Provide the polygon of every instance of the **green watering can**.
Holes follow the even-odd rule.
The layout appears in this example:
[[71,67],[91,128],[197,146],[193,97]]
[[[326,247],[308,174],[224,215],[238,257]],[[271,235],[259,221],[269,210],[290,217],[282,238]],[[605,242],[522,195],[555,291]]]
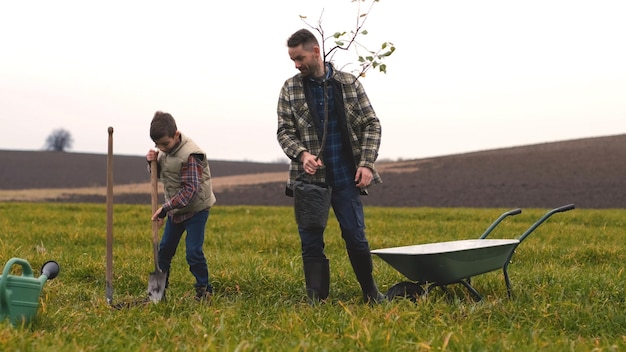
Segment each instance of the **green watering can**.
[[[0,322],[8,317],[13,325],[25,324],[29,324],[36,314],[39,306],[39,298],[43,287],[46,281],[53,279],[58,275],[60,268],[58,264],[54,261],[49,261],[44,264],[41,269],[41,275],[38,279],[33,276],[33,271],[28,261],[24,259],[16,258],[11,258],[4,267],[2,277],[0,277]],[[13,265],[20,265],[22,268],[22,275],[18,276],[8,274]]]

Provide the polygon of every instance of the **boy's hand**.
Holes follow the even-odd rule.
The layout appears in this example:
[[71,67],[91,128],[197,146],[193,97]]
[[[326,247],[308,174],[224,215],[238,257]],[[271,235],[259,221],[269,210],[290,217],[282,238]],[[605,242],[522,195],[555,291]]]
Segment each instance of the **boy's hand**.
[[163,210],[163,208],[162,206],[158,208],[156,212],[152,215],[151,220],[157,222],[158,228],[161,228],[164,222],[164,217],[162,217],[160,216]]
[[158,155],[158,151],[151,149],[151,151],[150,149],[146,155],[146,158],[148,162],[150,162],[154,160],[157,160]]

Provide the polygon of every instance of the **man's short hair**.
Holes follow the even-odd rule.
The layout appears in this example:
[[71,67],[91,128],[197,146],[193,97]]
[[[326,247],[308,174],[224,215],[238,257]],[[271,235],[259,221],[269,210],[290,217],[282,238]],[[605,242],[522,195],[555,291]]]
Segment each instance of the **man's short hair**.
[[319,42],[315,36],[312,32],[306,29],[300,29],[294,33],[288,38],[287,43],[288,48],[294,48],[300,45],[302,45],[305,50],[311,50],[315,46],[319,46]]

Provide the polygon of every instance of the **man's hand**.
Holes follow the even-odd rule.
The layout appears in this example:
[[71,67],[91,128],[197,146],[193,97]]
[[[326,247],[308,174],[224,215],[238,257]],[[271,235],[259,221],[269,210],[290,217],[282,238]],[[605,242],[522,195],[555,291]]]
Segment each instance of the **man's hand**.
[[310,153],[305,151],[301,153],[300,160],[302,162],[305,172],[311,175],[313,175],[316,173],[317,169],[323,167],[323,165],[322,161],[315,156]]
[[369,186],[373,179],[373,174],[372,170],[367,167],[359,167],[357,170],[355,177],[355,182],[357,187],[361,189],[365,189]]

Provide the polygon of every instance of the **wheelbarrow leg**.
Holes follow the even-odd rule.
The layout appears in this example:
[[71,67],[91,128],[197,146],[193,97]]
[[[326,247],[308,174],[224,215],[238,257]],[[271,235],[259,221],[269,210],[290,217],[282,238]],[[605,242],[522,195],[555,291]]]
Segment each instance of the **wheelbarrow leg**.
[[452,300],[454,298],[452,294],[448,290],[446,285],[438,285],[444,293],[449,300]]
[[465,280],[460,280],[460,282],[471,294],[476,302],[478,302],[482,300],[482,297],[475,288],[473,288],[469,282]]
[[513,298],[512,297],[512,292],[511,285],[507,269],[509,264],[508,262],[504,265],[503,270],[503,272],[506,286],[509,299]]
[[[423,294],[427,295],[429,294],[432,288],[436,286],[436,284],[430,284],[425,287],[425,293]],[[419,285],[419,282],[418,283]]]
[[454,298],[452,294],[450,293],[445,285],[441,285],[437,283],[431,283],[426,286],[424,295],[428,295],[431,291],[432,289],[438,287],[441,289],[448,299],[448,300],[452,300]]
[[[478,302],[482,300],[482,297],[475,288],[472,287],[468,280],[461,280],[453,283],[460,283],[468,290],[475,301]],[[430,292],[433,287],[440,287],[441,289],[448,298],[448,299],[453,300],[455,296],[447,289],[447,285],[443,285],[435,283],[431,283],[426,289],[426,293]]]
[[452,293],[448,290],[447,285],[438,285],[444,293],[446,296],[449,302],[453,302],[455,297]]
[[433,288],[439,287],[450,301],[453,299],[453,296],[449,291],[445,285],[441,285],[437,283],[431,283],[426,286],[424,295],[428,295],[431,292]]

